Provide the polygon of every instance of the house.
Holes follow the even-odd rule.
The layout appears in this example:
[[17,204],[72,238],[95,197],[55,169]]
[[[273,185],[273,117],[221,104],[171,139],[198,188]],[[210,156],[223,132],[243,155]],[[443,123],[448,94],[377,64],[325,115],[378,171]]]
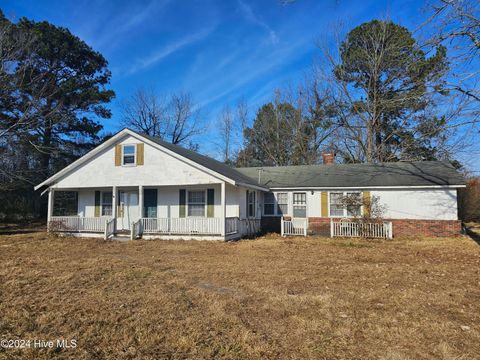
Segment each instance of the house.
[[425,162],[370,164],[333,164],[333,156],[326,154],[324,158],[326,164],[320,165],[250,168],[233,168],[213,159],[175,145],[125,129],[34,188],[48,194],[48,227],[50,231],[61,231],[83,236],[100,236],[108,238],[124,234],[133,237],[175,239],[235,239],[262,231],[279,231],[284,220],[301,220],[309,233],[330,234],[332,221],[347,218],[366,211],[362,205],[354,209],[345,207],[339,200],[344,194],[356,194],[363,198],[377,197],[386,210],[385,217],[392,223],[394,236],[419,234],[432,235],[452,235],[460,232],[460,222],[457,217],[457,189],[466,185],[463,177],[449,164],[442,162]]

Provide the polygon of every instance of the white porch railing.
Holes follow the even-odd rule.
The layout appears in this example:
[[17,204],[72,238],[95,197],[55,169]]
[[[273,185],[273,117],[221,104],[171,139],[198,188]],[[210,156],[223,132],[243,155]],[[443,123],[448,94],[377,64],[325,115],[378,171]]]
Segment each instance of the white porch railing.
[[250,237],[257,235],[261,230],[261,221],[260,219],[252,218],[247,218],[245,219],[239,219],[238,222],[238,232],[239,230],[241,236],[245,236]]
[[105,232],[106,222],[112,219],[108,217],[98,217],[58,216],[53,216],[50,220],[48,227],[49,231],[57,232]]
[[237,217],[227,217],[225,220],[225,234],[228,235],[234,234],[238,232],[239,222],[239,218]]
[[140,218],[137,222],[133,222],[131,227],[130,240],[134,240],[140,238],[143,232],[143,225],[141,220]]
[[284,236],[290,235],[299,236],[307,236],[308,223],[308,219],[306,218],[293,218],[290,220],[285,220],[283,217],[281,220],[281,235]]
[[116,224],[116,219],[110,219],[112,220],[107,220],[106,222],[104,234],[104,239],[107,240],[112,236],[114,236],[115,232]]
[[141,218],[143,233],[169,234],[190,235],[221,235],[222,219],[218,218],[196,218],[193,217],[189,218]]
[[367,223],[350,221],[334,221],[332,218],[331,223],[331,237],[354,237],[377,238],[384,238],[391,239],[393,238],[392,223],[390,222]]

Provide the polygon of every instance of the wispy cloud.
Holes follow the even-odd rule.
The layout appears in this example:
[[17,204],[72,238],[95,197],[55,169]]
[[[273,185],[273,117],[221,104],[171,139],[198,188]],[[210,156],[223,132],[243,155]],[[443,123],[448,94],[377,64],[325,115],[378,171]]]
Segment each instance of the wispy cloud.
[[196,33],[186,36],[166,45],[145,57],[141,59],[137,59],[134,63],[130,68],[126,70],[126,74],[130,75],[147,68],[161,61],[176,52],[186,47],[207,37],[214,29],[213,26],[204,29]]
[[246,19],[255,24],[265,29],[269,34],[271,42],[275,44],[279,41],[278,37],[276,33],[267,23],[254,13],[254,12],[251,6],[242,0],[238,0],[238,2],[239,8]]

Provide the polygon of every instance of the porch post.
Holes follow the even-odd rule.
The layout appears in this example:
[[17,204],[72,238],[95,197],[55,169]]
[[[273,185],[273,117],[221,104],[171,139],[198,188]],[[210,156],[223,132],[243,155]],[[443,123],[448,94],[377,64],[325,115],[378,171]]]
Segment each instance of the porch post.
[[116,223],[117,215],[117,188],[116,186],[112,186],[112,217],[114,220],[114,233],[116,233],[117,227]]
[[140,218],[143,218],[144,216],[143,212],[144,208],[144,190],[142,185],[140,185],[139,188],[139,212]]
[[226,210],[225,206],[226,202],[225,199],[226,195],[225,186],[225,182],[222,182],[221,185],[221,220],[222,218],[221,225],[221,236],[225,237],[225,232],[226,214]]
[[48,199],[47,218],[47,231],[49,231],[51,218],[53,213],[54,192],[55,191],[51,188],[49,188],[48,191]]

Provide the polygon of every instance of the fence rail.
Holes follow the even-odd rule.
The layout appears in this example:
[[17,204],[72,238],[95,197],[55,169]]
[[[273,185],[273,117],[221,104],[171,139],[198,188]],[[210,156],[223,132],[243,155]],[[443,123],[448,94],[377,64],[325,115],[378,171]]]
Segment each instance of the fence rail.
[[238,232],[239,222],[239,218],[237,217],[227,217],[225,220],[225,234],[227,235],[234,234]]
[[110,219],[112,220],[107,220],[105,226],[104,239],[107,240],[112,236],[114,236],[116,227],[116,219]]
[[307,236],[308,223],[308,219],[306,218],[293,218],[289,220],[284,220],[286,219],[282,218],[281,223],[281,235],[284,236],[290,235],[299,236]]
[[192,235],[198,234],[199,235],[221,235],[221,226],[222,219],[218,218],[141,218],[143,233],[167,234]]
[[245,219],[239,219],[238,224],[238,232],[239,230],[241,236],[243,236],[252,237],[258,234],[261,230],[261,221],[260,219],[252,218],[247,218]]
[[331,237],[354,237],[377,238],[385,238],[390,239],[393,237],[392,226],[392,222],[372,223],[368,223],[348,221],[335,221],[331,220]]
[[107,217],[83,217],[73,216],[69,217],[65,216],[55,216],[51,218],[48,227],[49,231],[56,232],[105,232],[106,222],[111,221],[111,218]]

